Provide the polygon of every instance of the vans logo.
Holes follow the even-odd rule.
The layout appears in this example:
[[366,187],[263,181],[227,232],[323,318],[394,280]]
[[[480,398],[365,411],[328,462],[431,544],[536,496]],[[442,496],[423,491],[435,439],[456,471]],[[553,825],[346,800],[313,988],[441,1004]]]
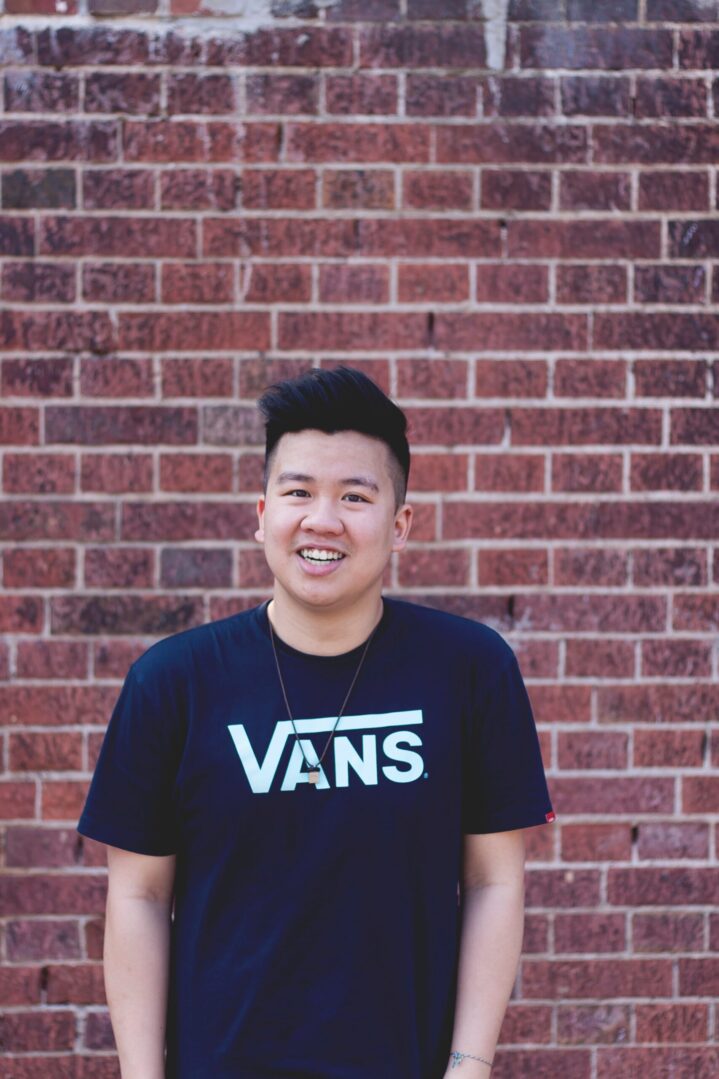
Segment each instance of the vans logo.
[[[423,743],[416,730],[404,728],[422,726],[423,714],[421,709],[364,715],[342,716],[329,750],[334,753],[335,787],[349,787],[350,778],[365,785],[378,785],[380,772],[391,783],[409,783],[421,777],[425,767],[419,751]],[[257,794],[268,793],[273,785],[287,741],[292,738],[292,750],[280,787],[282,791],[292,791],[301,783],[309,783],[308,774],[302,771],[303,761],[302,749],[309,764],[318,764],[318,753],[309,737],[300,737],[298,744],[290,720],[282,720],[276,724],[263,760],[259,760],[251,744],[244,724],[231,724],[228,728],[252,791]],[[298,735],[314,735],[332,732],[337,716],[294,720]],[[362,731],[361,751],[341,732]],[[315,787],[328,790],[330,784],[324,768],[320,765],[320,777]]]

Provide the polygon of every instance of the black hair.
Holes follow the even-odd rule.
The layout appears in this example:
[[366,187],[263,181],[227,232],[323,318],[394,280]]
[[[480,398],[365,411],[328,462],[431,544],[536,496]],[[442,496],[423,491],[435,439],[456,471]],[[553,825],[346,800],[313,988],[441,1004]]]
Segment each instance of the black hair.
[[406,435],[407,419],[402,410],[367,376],[359,370],[344,366],[331,369],[314,368],[295,378],[281,381],[269,387],[259,399],[258,406],[264,418],[266,435],[264,481],[266,488],[272,454],[280,438],[286,433],[312,429],[330,433],[349,430],[364,434],[384,442],[390,451],[396,504],[401,505],[405,499],[410,466],[410,452]]

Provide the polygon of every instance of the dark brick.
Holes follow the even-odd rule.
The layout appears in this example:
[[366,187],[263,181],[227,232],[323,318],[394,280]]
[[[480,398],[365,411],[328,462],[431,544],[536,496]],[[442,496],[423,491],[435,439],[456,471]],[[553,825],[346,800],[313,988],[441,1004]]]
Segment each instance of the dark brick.
[[629,210],[631,197],[629,173],[578,171],[563,171],[560,175],[560,210],[581,210],[585,209],[608,210]]
[[500,78],[496,77],[487,79],[484,85],[484,116],[541,116],[552,115],[555,111],[555,83],[552,79],[533,77],[516,77],[506,76]]
[[486,209],[550,210],[551,202],[551,174],[547,172],[484,169],[481,175],[481,205]]
[[636,266],[634,282],[635,298],[638,302],[678,304],[676,303],[700,303],[704,301],[706,289],[705,271],[703,266],[669,266],[660,264]]
[[685,220],[669,222],[669,247],[670,257],[681,258],[703,258],[719,256],[719,218],[707,218],[691,221]]
[[719,30],[713,29],[711,30],[695,30],[681,31],[679,35],[679,67],[687,69],[719,68]]
[[[552,69],[557,68],[623,70],[629,68],[670,68],[672,64],[672,33],[666,30],[635,28],[593,28],[571,29],[548,27],[524,27],[520,33],[520,51],[522,68]],[[594,4],[594,10],[600,11],[606,6]]]
[[12,301],[23,302],[69,303],[75,299],[75,269],[73,265],[50,263],[31,262],[25,263],[13,262],[4,265],[2,275],[2,289],[4,298]]
[[84,108],[87,113],[123,113],[153,115],[160,112],[160,76],[136,72],[119,74],[110,72],[93,72],[86,75]]
[[83,207],[87,209],[150,209],[154,207],[155,180],[151,171],[146,169],[117,169],[83,170],[82,179]]
[[638,209],[643,210],[668,210],[705,211],[709,209],[709,192],[708,177],[706,171],[653,171],[640,174]]
[[5,112],[64,112],[77,111],[79,100],[79,84],[77,76],[42,72],[10,72],[5,75],[4,83],[5,93]]
[[481,25],[463,25],[459,23],[438,24],[433,26],[403,25],[388,24],[360,29],[360,67],[400,68],[437,67],[476,69],[485,67],[485,47],[484,30]]
[[442,77],[431,75],[408,74],[406,78],[406,114],[410,116],[475,116],[477,112],[478,94],[478,80],[470,77]]
[[569,21],[586,22],[632,22],[637,20],[638,14],[638,0],[604,0],[600,3],[596,3],[595,0],[567,0],[567,16]]
[[76,204],[76,189],[75,174],[72,169],[19,169],[2,173],[2,206],[7,209],[56,208],[73,209]]
[[234,79],[230,75],[185,73],[169,75],[167,114],[214,114],[233,113],[236,107]]
[[562,112],[569,116],[579,115],[596,116],[623,116],[629,114],[631,101],[630,84],[628,78],[605,76],[583,76],[565,76],[560,80],[561,102]]
[[661,118],[672,117],[701,117],[707,115],[707,86],[699,79],[639,78],[637,82],[635,113],[638,118],[655,117]]

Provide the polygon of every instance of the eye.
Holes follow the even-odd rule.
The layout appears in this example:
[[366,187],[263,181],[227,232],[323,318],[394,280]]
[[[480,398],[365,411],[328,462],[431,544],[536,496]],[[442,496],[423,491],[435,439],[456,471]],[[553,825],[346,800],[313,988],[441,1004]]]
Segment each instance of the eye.
[[286,492],[285,491],[285,495],[290,496],[308,496],[308,492],[303,489],[293,489]]
[[369,500],[360,495],[353,493],[347,493],[344,497],[352,501],[363,502],[368,502]]

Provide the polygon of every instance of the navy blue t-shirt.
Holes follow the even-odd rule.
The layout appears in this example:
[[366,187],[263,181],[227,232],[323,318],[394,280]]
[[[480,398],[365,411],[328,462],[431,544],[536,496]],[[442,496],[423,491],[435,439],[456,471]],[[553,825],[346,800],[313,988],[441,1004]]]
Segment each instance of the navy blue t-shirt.
[[[172,925],[167,1037],[167,1079],[441,1079],[448,1061],[454,1009],[460,922],[458,899],[463,833],[491,833],[543,823],[552,816],[531,708],[514,653],[498,632],[483,624],[385,596],[383,615],[315,786],[309,783],[277,678],[265,605],[159,640],[131,665],[111,718],[78,829],[86,837],[148,855],[176,854],[175,906]],[[331,658],[303,653],[278,640],[278,655],[297,730],[311,764],[323,751],[364,647]]]

